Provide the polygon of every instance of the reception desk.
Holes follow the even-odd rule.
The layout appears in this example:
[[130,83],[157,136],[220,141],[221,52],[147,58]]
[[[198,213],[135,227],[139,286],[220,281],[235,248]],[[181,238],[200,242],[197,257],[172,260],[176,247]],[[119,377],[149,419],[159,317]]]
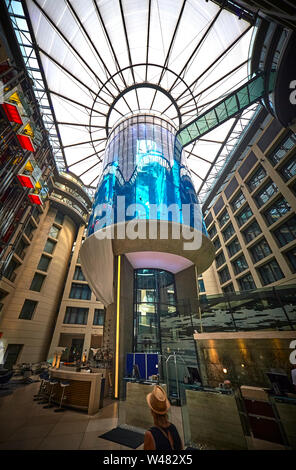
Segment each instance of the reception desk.
[[[147,394],[151,392],[156,384],[156,383],[142,383],[131,381],[126,381],[126,399],[124,403],[124,416],[121,416],[121,421],[128,425],[140,428],[147,429],[153,425],[153,421],[150,409],[147,404],[146,398]],[[165,390],[166,390],[166,385],[160,384]]]
[[218,450],[231,449],[247,449],[247,442],[244,433],[239,413],[235,396],[232,392],[227,394],[212,391],[185,389],[189,425],[191,436],[191,442],[197,444],[204,444],[212,447]]
[[[50,368],[50,373],[51,377],[67,381],[71,384],[65,388],[65,398],[64,402],[65,406],[81,410],[87,411],[87,413],[91,415],[97,413],[102,404],[103,396],[101,401],[102,384],[103,374],[101,373],[97,373],[77,372],[73,370],[66,370],[66,368],[58,369]],[[53,400],[54,402],[59,403],[62,391],[58,385],[55,390],[55,394]]]

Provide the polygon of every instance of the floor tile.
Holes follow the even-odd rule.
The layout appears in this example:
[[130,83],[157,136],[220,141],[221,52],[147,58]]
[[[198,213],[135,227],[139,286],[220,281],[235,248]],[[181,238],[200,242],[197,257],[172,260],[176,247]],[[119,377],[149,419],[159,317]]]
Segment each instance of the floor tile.
[[83,439],[84,433],[72,433],[74,434],[56,435],[50,435],[45,438],[37,448],[39,450],[78,450]]
[[67,422],[63,422],[61,421],[54,425],[50,431],[49,436],[61,435],[74,434],[83,433],[85,432],[88,425],[88,421],[84,420],[78,420],[80,421]]
[[26,425],[21,427],[9,436],[8,441],[14,440],[17,441],[25,440],[38,437],[42,438],[46,437],[53,428],[54,428],[55,424],[41,424],[39,425],[28,426]]
[[98,431],[102,432],[102,433],[112,429],[117,426],[117,419],[115,418],[98,418],[95,420],[90,420],[87,427],[86,432]]
[[9,441],[0,444],[0,450],[36,450],[43,440],[44,439],[40,437],[38,438],[29,439],[18,441]]

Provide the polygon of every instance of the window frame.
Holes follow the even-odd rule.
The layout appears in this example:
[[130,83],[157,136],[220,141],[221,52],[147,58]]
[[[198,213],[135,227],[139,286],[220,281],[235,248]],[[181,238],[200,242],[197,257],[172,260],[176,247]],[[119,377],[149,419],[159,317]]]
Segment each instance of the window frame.
[[[36,301],[32,299],[25,299],[20,313],[18,318],[24,320],[32,320],[32,319],[36,312],[37,304],[38,306],[38,301]],[[27,302],[27,305],[29,302],[33,304],[33,311],[29,312],[23,312],[24,309]],[[25,314],[30,314],[30,318],[21,316]]]

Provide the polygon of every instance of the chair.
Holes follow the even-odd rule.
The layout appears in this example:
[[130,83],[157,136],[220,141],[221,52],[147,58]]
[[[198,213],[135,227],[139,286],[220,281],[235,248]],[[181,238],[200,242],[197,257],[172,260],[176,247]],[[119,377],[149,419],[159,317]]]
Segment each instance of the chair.
[[43,404],[43,405],[48,403],[49,396],[48,392],[46,388],[46,385],[50,383],[50,378],[48,372],[46,375],[44,372],[43,381],[43,385],[42,389],[41,398],[40,396],[41,401],[38,401],[38,404]]
[[47,405],[42,408],[44,408],[46,409],[54,407],[54,406],[51,402],[52,398],[55,394],[54,393],[55,386],[59,383],[59,380],[54,378],[50,378],[49,381],[50,386],[51,384],[51,390],[48,403]]
[[14,373],[14,371],[10,371],[5,374],[0,376],[0,389],[4,390],[8,388],[4,388],[4,385],[8,383],[12,377]]
[[42,399],[45,393],[45,380],[50,378],[48,372],[43,372],[39,374],[39,377],[41,381],[39,390],[37,394],[35,395],[34,396],[34,401],[39,401],[41,397]]
[[62,408],[62,404],[64,399],[64,396],[65,388],[69,386],[70,384],[69,382],[65,381],[60,381],[60,387],[62,387],[62,394],[61,396],[59,408],[58,408],[53,411],[57,412],[61,412],[65,411],[65,408]]

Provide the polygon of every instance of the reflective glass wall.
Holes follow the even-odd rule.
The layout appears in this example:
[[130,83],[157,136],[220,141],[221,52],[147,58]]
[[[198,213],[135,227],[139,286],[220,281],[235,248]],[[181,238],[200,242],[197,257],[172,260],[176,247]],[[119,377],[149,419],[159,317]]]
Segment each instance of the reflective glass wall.
[[176,315],[176,295],[174,275],[167,271],[156,269],[140,269],[135,270],[134,291],[134,352],[153,352],[162,353],[162,342],[161,325],[162,317],[168,315]]

